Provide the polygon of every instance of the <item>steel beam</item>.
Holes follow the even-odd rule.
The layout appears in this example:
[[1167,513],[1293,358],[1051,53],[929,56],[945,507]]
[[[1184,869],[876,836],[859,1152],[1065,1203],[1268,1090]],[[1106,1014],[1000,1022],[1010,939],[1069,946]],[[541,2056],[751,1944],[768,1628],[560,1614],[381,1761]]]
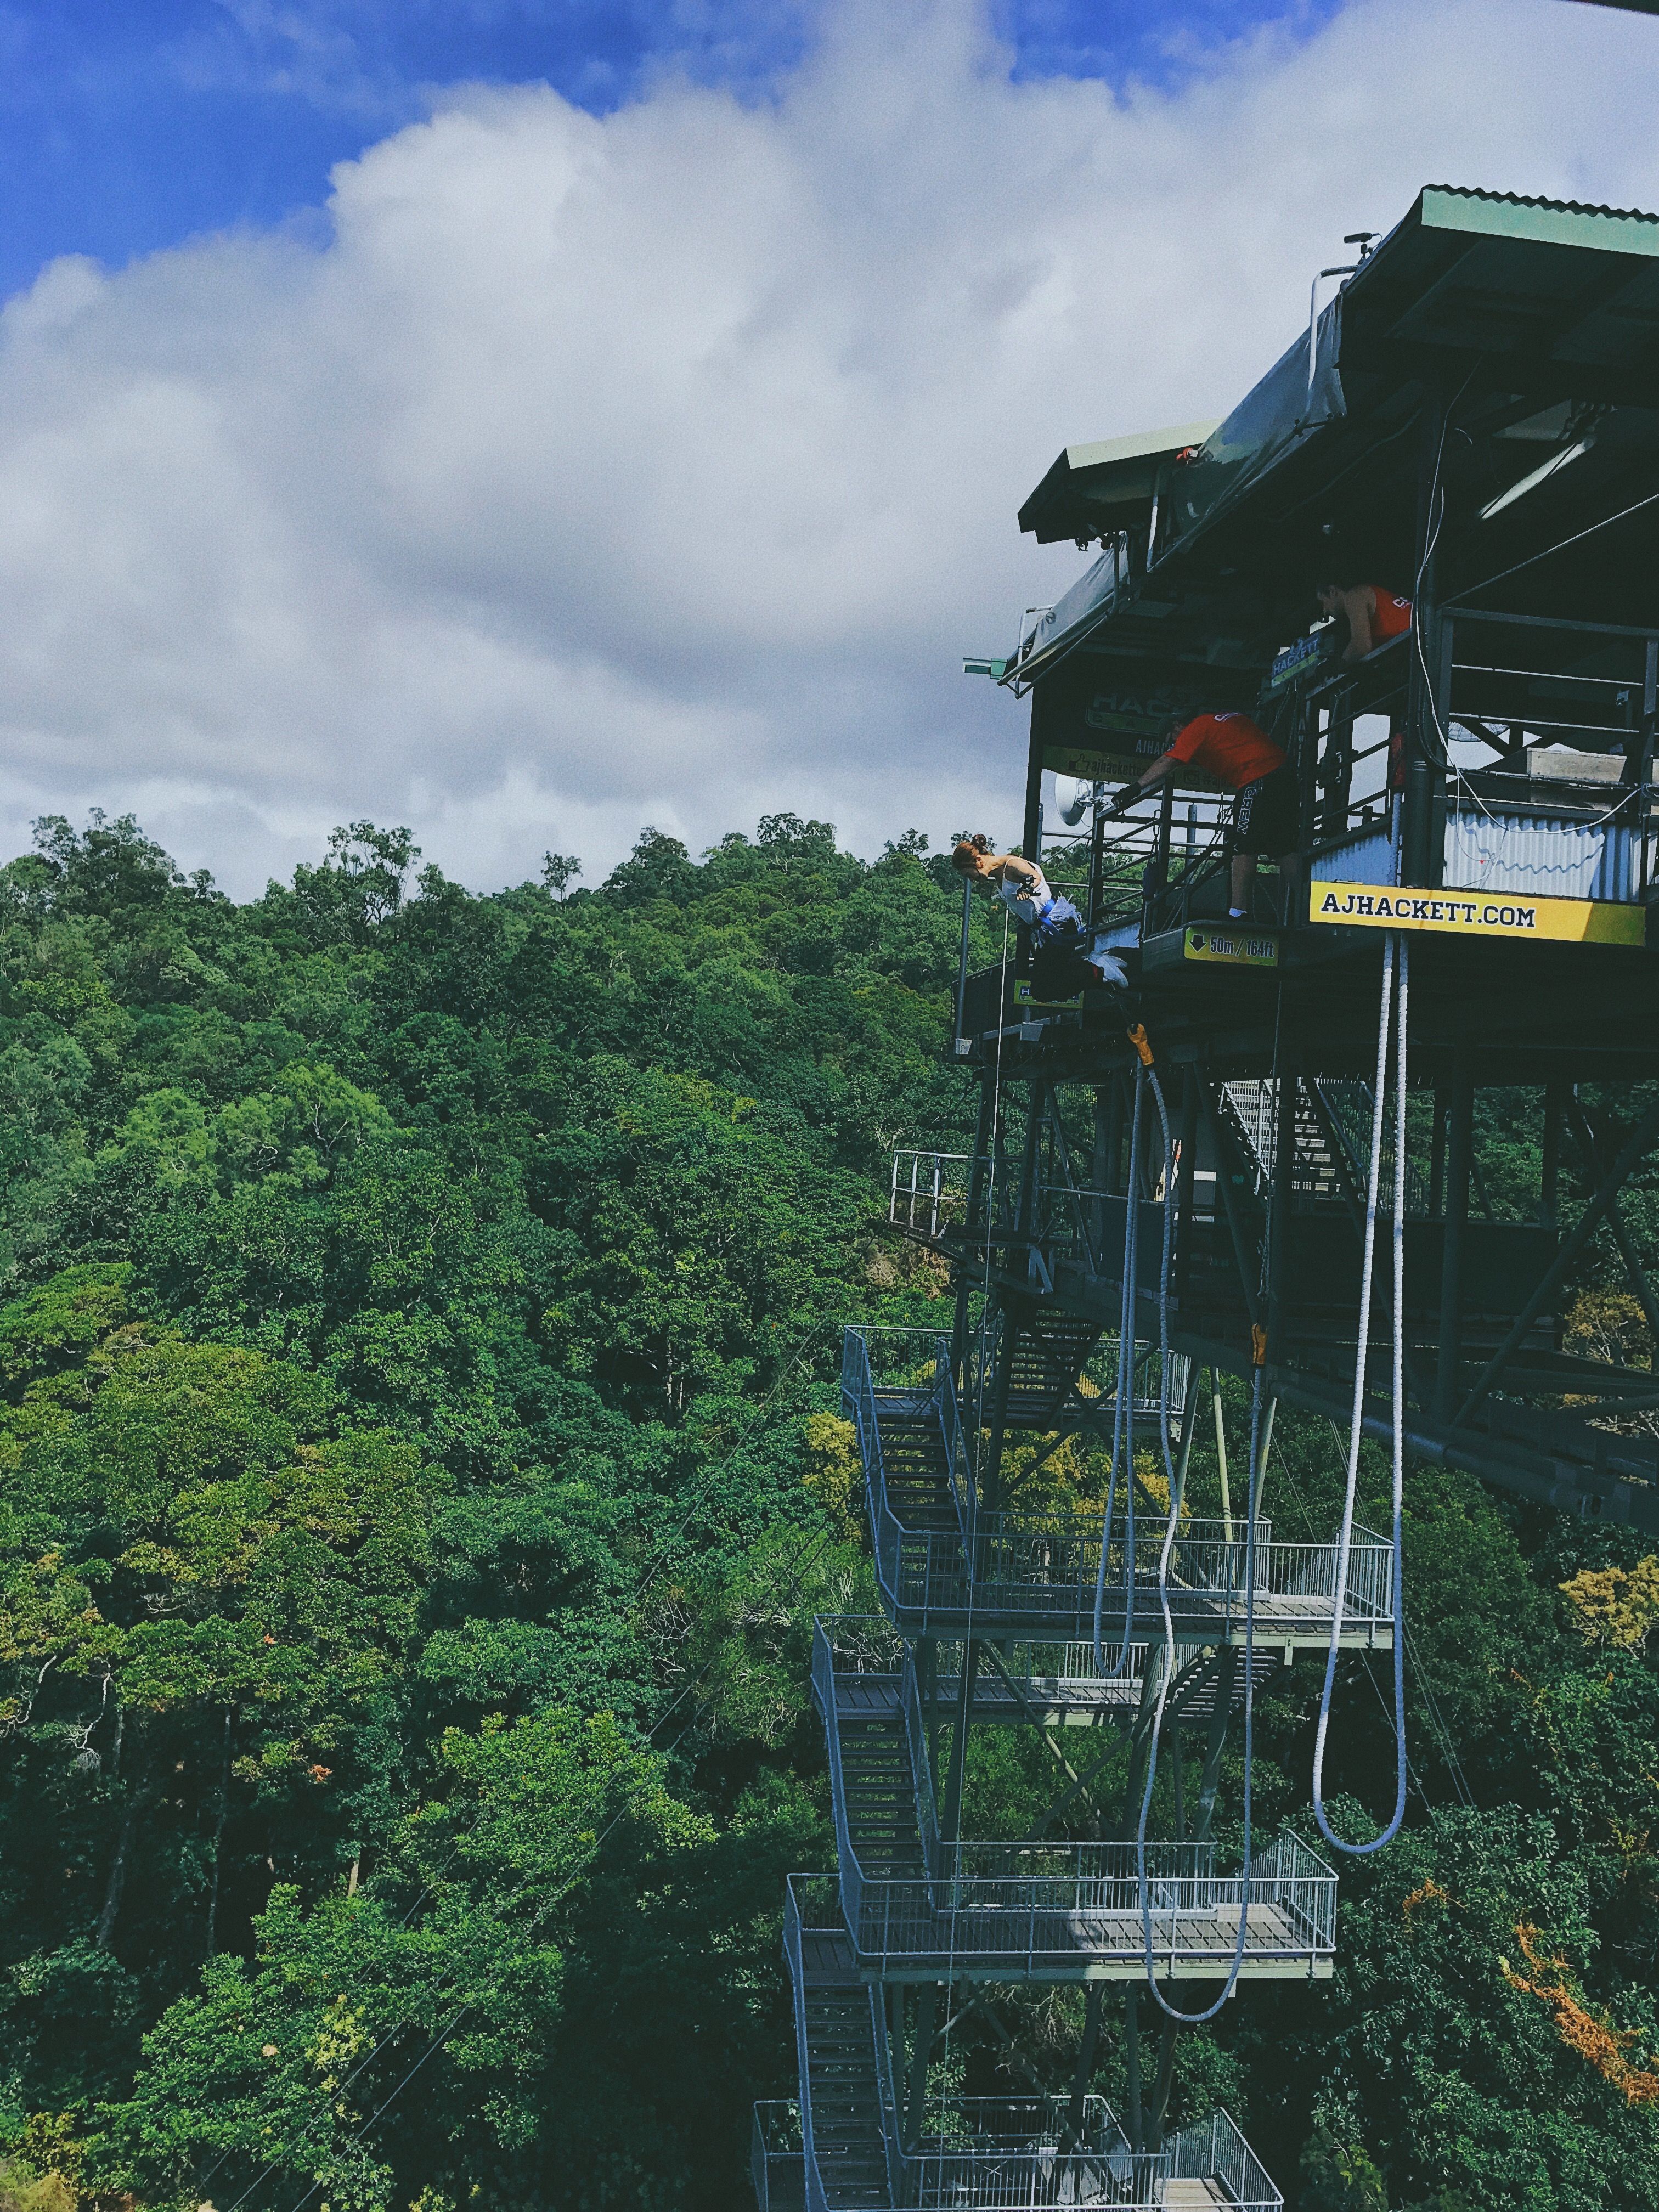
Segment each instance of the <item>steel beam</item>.
[[[1632,1289],[1642,1310],[1656,1348],[1659,1350],[1659,1304],[1615,1197],[1608,1205],[1608,1225],[1624,1264]],[[1568,1120],[1580,1146],[1592,1176],[1602,1174],[1605,1166],[1595,1133],[1582,1107],[1575,1097],[1568,1103]]]
[[1498,1352],[1493,1355],[1451,1424],[1454,1428],[1464,1425],[1500,1376],[1573,1261],[1601,1224],[1613,1199],[1659,1135],[1659,1101],[1656,1101],[1634,1129],[1548,1270],[1534,1291]]

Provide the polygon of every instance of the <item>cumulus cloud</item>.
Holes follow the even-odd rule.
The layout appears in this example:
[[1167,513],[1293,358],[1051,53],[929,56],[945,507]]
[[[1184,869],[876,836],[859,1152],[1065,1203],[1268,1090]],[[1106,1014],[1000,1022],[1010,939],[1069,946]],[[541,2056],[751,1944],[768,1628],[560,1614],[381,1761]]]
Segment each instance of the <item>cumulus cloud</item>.
[[1311,40],[1261,33],[1173,93],[1018,81],[969,0],[897,9],[852,0],[825,13],[811,57],[762,100],[672,80],[601,119],[542,88],[459,93],[334,174],[329,238],[234,235],[192,243],[112,276],[77,259],[56,263],[0,319],[0,828],[14,850],[38,811],[131,808],[184,860],[243,890],[314,850],[336,820],[407,821],[430,857],[480,888],[523,878],[550,843],[603,871],[648,820],[697,844],[781,807],[830,817],[863,850],[903,827],[1012,826],[1018,801],[1021,711],[959,672],[962,653],[1006,650],[1019,606],[1063,588],[1079,557],[1019,539],[1013,511],[1062,443],[1223,411],[1287,343],[1345,230],[1389,226],[1430,179],[1649,205],[1659,191],[1659,38],[1651,21],[1542,0],[1358,0]]

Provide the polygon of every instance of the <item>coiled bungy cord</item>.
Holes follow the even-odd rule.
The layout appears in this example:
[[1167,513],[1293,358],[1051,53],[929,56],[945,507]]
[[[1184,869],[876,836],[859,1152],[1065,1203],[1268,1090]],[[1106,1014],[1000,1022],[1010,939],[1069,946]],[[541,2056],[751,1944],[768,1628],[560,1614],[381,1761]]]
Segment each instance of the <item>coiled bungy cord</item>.
[[[1354,1387],[1343,1513],[1336,1559],[1332,1626],[1315,1742],[1312,1778],[1312,1808],[1322,1836],[1334,1849],[1352,1856],[1368,1856],[1382,1849],[1398,1834],[1404,1817],[1407,1774],[1405,1712],[1402,1524],[1404,1436],[1403,1340],[1403,1236],[1407,1186],[1407,1092],[1408,1016],[1408,941],[1401,932],[1387,933],[1382,984]],[[1396,1753],[1396,1799],[1387,1829],[1369,1842],[1349,1842],[1334,1833],[1323,1802],[1323,1770],[1340,1640],[1346,1621],[1346,1585],[1362,1433],[1388,1061],[1389,1028],[1396,964],[1398,974],[1395,1049],[1396,1112],[1392,1237],[1394,1273],[1392,1310],[1392,1528],[1394,1719]]]
[[1165,1218],[1159,1294],[1160,1363],[1160,1435],[1170,1500],[1158,1565],[1158,1596],[1164,1626],[1164,1655],[1136,1835],[1137,1882],[1142,1917],[1143,1952],[1149,1988],[1165,2015],[1178,2024],[1200,2024],[1217,2014],[1236,1988],[1248,1939],[1251,1845],[1255,1529],[1261,1472],[1258,1462],[1263,1367],[1254,1368],[1250,1440],[1250,1474],[1246,1543],[1243,1847],[1239,1928],[1228,1975],[1216,2002],[1201,2013],[1186,2014],[1170,2004],[1157,1982],[1152,1936],[1150,1884],[1146,1869],[1146,1833],[1156,1779],[1164,1716],[1174,1672],[1176,1650],[1169,1594],[1169,1571],[1182,1504],[1170,1438],[1168,1318],[1169,1279],[1173,1227],[1174,1158],[1170,1121],[1155,1073],[1152,1079],[1164,1134]]
[[[1133,1385],[1136,1275],[1138,1260],[1139,1152],[1147,1067],[1137,1066],[1132,1121],[1112,1453],[1093,1612],[1093,1652],[1097,1672],[1103,1680],[1120,1678],[1127,1667],[1133,1625],[1135,1536],[1133,1468]],[[1126,1522],[1125,1623],[1118,1655],[1109,1667],[1103,1647],[1103,1617],[1109,1551],[1121,1466],[1124,1470]]]
[[1245,1552],[1243,1838],[1239,1925],[1233,1953],[1223,1988],[1212,2004],[1200,2012],[1187,2013],[1172,2005],[1158,1983],[1153,1952],[1150,1890],[1146,1863],[1147,1825],[1156,1777],[1161,1727],[1174,1664],[1174,1638],[1168,1591],[1168,1566],[1181,1504],[1172,1492],[1171,1509],[1160,1560],[1158,1589],[1164,1627],[1164,1656],[1136,1837],[1137,1875],[1142,1918],[1143,1953],[1148,1986],[1164,2014],[1176,2025],[1200,2025],[1218,2014],[1237,1986],[1248,1941],[1252,1858],[1254,1649],[1257,1517],[1261,1480],[1260,1437],[1265,1367],[1258,1363],[1253,1369],[1249,1451],[1250,1462]]

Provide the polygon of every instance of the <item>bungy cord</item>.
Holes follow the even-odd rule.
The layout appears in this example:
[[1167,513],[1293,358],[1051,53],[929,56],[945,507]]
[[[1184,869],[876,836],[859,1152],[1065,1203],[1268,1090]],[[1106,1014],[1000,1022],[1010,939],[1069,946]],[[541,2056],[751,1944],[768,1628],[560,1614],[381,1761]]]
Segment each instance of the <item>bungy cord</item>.
[[1182,1505],[1170,1443],[1169,1412],[1168,1292],[1173,1211],[1170,1204],[1173,1156],[1169,1119],[1155,1074],[1152,1079],[1164,1139],[1165,1224],[1159,1299],[1161,1370],[1160,1427],[1170,1503],[1158,1566],[1158,1595],[1164,1626],[1163,1661],[1136,1834],[1137,1876],[1147,1984],[1163,2012],[1176,2024],[1199,2025],[1218,2014],[1237,1985],[1248,1939],[1251,1858],[1254,1638],[1255,1571],[1255,1534],[1260,1481],[1259,1449],[1263,1367],[1255,1365],[1253,1377],[1245,1576],[1243,1844],[1239,1927],[1230,1969],[1219,1996],[1206,2010],[1188,2014],[1170,2004],[1158,1983],[1153,1956],[1149,1881],[1146,1869],[1146,1833],[1156,1779],[1164,1714],[1175,1667],[1175,1643],[1169,1595],[1169,1571]]
[[[1352,1856],[1370,1856],[1393,1840],[1401,1828],[1405,1811],[1407,1770],[1405,1713],[1402,1525],[1404,1433],[1403,1349],[1404,1322],[1403,1282],[1408,1012],[1408,942],[1401,933],[1389,932],[1385,949],[1379,1016],[1376,1069],[1353,1396],[1343,1513],[1336,1561],[1332,1625],[1315,1743],[1311,1804],[1321,1834],[1334,1849]],[[1324,1802],[1324,1762],[1340,1641],[1346,1621],[1346,1585],[1363,1425],[1374,1255],[1387,1076],[1389,1015],[1396,963],[1399,980],[1395,1041],[1396,1122],[1392,1240],[1394,1270],[1392,1310],[1392,1528],[1394,1721],[1396,1755],[1396,1799],[1387,1829],[1369,1842],[1346,1842],[1331,1826]]]

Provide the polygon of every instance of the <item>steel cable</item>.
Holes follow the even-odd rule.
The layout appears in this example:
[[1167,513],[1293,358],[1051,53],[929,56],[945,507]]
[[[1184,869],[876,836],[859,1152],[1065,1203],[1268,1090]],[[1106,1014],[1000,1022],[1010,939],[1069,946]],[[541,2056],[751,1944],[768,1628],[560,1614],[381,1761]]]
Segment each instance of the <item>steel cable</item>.
[[[1132,1115],[1112,1451],[1094,1602],[1093,1646],[1096,1668],[1101,1679],[1118,1679],[1127,1666],[1133,1629],[1135,1535],[1133,1485],[1133,1386],[1136,1271],[1138,1263],[1139,1156],[1146,1071],[1143,1064],[1137,1067]],[[1120,1471],[1126,1464],[1125,1487],[1126,1601],[1124,1631],[1117,1656],[1109,1668],[1103,1652],[1103,1622],[1108,1567]]]

